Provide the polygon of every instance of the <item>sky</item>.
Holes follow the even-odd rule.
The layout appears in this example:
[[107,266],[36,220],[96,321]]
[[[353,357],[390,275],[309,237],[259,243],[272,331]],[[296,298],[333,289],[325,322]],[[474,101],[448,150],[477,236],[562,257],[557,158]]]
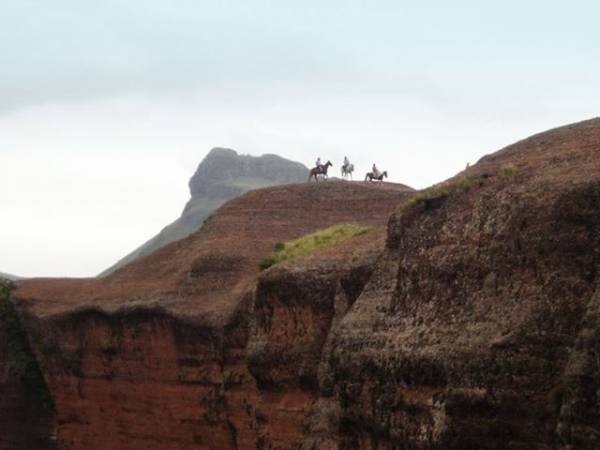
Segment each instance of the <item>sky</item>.
[[600,75],[600,5],[597,1],[507,0],[503,2],[462,1],[312,0],[297,1],[111,0],[1,0],[0,13],[0,271],[23,276],[94,276],[147,240],[179,216],[189,196],[187,181],[211,147],[230,147],[247,154],[273,153],[311,165],[318,156],[338,164],[346,154],[362,176],[374,161],[391,179],[420,189],[444,180],[485,155],[533,133],[600,115]]

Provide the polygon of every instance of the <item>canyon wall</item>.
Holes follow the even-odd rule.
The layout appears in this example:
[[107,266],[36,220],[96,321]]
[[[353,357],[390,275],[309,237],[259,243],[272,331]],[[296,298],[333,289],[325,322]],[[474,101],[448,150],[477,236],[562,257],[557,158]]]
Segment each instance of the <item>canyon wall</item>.
[[[386,246],[364,291],[338,326],[331,331],[321,363],[322,408],[330,412],[331,426],[323,433],[320,422],[308,430],[303,448],[322,448],[336,436],[333,448],[501,449],[600,448],[600,413],[599,378],[598,265],[600,258],[600,121],[595,120],[537,135],[488,157],[452,180],[417,195],[391,217]],[[326,437],[325,441],[314,440],[319,433]]]
[[[452,179],[418,193],[402,186],[336,182],[277,187],[248,193],[218,209],[201,230],[127,266],[102,280],[22,280],[13,295],[56,406],[56,442],[59,449],[367,449],[600,449],[600,291],[597,278],[600,259],[600,119],[595,119],[533,136],[486,157]],[[258,267],[275,245],[330,225],[350,221],[371,225],[370,232],[304,258],[281,263],[261,272]]]
[[[341,289],[336,282],[346,274],[368,271],[376,253],[384,246],[386,221],[396,206],[415,192],[401,185],[380,186],[331,182],[271,188],[249,193],[221,207],[197,234],[172,244],[106,278],[82,280],[32,280],[21,283],[16,292],[33,345],[54,398],[58,420],[57,443],[60,449],[167,449],[288,448],[302,437],[304,418],[318,397],[316,370],[318,355],[332,322],[333,302],[339,290],[355,297],[367,275]],[[307,347],[298,354],[298,367],[286,367],[290,374],[274,383],[262,381],[260,363],[262,355],[271,360],[271,347],[264,341],[272,336],[264,323],[268,314],[255,315],[261,295],[270,298],[269,280],[287,265],[260,274],[260,261],[273,251],[275,245],[331,225],[346,222],[359,222],[371,227],[367,233],[343,244],[343,250],[334,249],[325,268],[301,275],[305,281],[291,282],[291,296],[296,290],[313,292],[312,299],[322,304],[304,309],[300,342]],[[291,318],[279,309],[274,319],[283,329]],[[324,256],[304,261],[324,262]],[[323,278],[325,287],[313,280]]]

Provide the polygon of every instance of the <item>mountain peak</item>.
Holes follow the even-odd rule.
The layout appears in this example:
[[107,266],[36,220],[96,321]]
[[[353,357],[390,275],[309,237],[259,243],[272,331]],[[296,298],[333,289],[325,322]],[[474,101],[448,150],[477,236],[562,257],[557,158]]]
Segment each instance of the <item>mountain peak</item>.
[[306,181],[308,170],[304,165],[273,154],[266,154],[258,157],[238,154],[235,150],[221,147],[212,148],[199,165],[189,182],[191,197],[180,218],[166,227],[157,235],[101,274],[106,275],[135,260],[150,254],[167,244],[185,237],[198,230],[209,215],[226,202],[248,191],[265,187]]
[[222,157],[235,157],[239,156],[237,152],[234,150],[229,148],[221,147],[213,147],[209,152],[206,157],[207,158]]
[[226,148],[216,147],[211,150],[199,165],[196,172],[190,180],[189,185],[192,198],[199,196],[222,197],[230,199],[249,190],[272,185],[293,183],[305,180],[308,170],[303,164],[287,160],[276,155],[268,154],[259,156],[243,155],[239,154],[234,150]]

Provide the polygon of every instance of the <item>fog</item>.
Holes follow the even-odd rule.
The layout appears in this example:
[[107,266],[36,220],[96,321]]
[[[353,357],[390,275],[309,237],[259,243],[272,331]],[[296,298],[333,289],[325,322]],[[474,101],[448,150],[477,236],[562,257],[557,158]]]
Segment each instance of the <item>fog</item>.
[[205,154],[214,146],[225,146],[250,154],[274,153],[309,165],[319,156],[339,164],[345,154],[356,164],[359,177],[375,162],[395,180],[420,189],[447,178],[484,155],[538,131],[599,115],[600,33],[594,21],[600,10],[593,2],[573,2],[567,10],[560,2],[507,2],[493,7],[473,2],[415,4],[411,2],[274,2],[110,1],[98,3],[60,0],[55,2],[8,0],[0,5],[0,40],[2,47],[0,98],[0,210],[0,271],[26,276],[94,276],[159,231],[179,215],[188,198],[187,181]]

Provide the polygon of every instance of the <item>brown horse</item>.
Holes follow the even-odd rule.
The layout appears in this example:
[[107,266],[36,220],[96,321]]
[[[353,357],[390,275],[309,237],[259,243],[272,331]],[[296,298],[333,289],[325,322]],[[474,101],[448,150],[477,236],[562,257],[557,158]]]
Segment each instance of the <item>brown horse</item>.
[[376,176],[371,172],[366,173],[365,182],[370,181],[370,182],[374,181],[383,182],[383,179],[388,177],[387,171],[383,172],[377,176]]
[[309,183],[314,176],[315,181],[318,182],[318,175],[323,175],[326,180],[328,178],[328,174],[327,174],[329,166],[330,167],[334,165],[329,161],[327,161],[327,163],[323,165],[314,168],[310,170],[308,181]]

